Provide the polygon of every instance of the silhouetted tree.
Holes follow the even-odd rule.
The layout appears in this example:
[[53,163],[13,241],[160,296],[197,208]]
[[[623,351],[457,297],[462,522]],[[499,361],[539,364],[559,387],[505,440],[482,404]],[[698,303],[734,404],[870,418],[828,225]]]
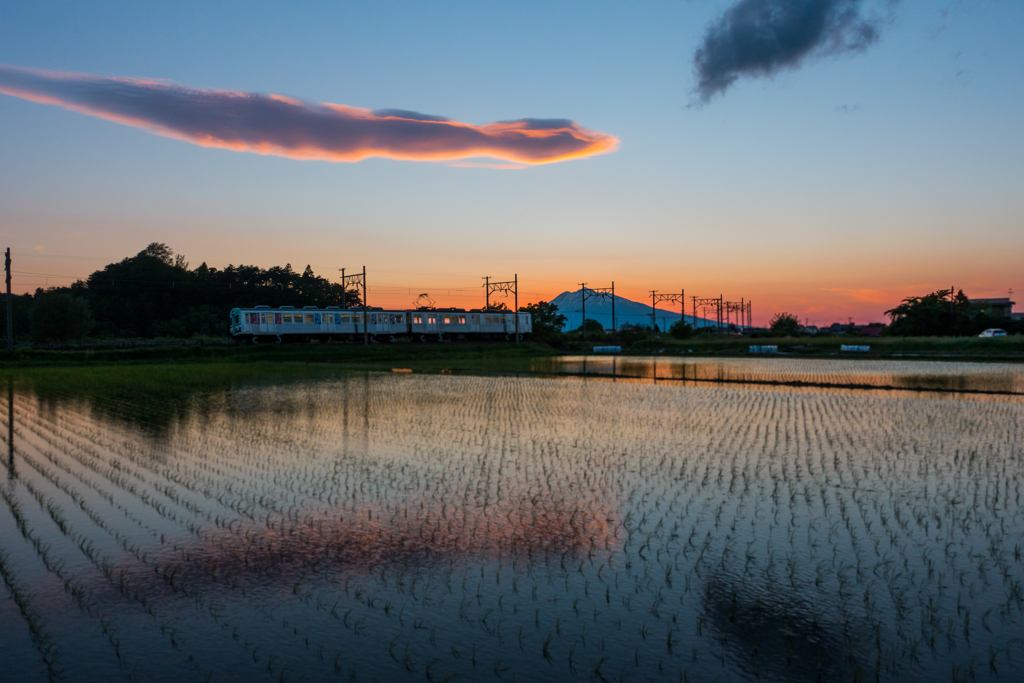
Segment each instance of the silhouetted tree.
[[561,337],[567,318],[559,312],[557,305],[544,301],[536,303],[530,303],[519,308],[519,311],[530,313],[533,333],[534,338],[541,341],[554,341]]
[[885,312],[892,319],[887,333],[894,336],[944,336],[974,334],[995,319],[983,315],[980,307],[972,304],[962,290],[955,293],[951,290],[938,290],[924,296],[905,298],[900,305]]
[[777,312],[770,321],[770,330],[773,336],[790,337],[796,337],[799,333],[800,327],[799,320],[796,315],[786,312]]
[[67,342],[84,338],[92,328],[93,322],[88,302],[83,299],[74,297],[68,293],[59,291],[45,291],[38,289],[34,297],[30,312],[31,327],[34,340],[40,342]]
[[681,340],[690,338],[694,332],[693,327],[682,318],[671,325],[668,331],[672,338]]

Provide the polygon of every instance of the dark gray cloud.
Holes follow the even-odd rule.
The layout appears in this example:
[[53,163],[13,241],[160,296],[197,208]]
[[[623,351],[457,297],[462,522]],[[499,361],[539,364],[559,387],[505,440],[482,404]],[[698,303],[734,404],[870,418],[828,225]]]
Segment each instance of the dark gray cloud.
[[797,67],[807,58],[816,55],[862,51],[878,40],[882,19],[878,16],[866,17],[862,0],[739,0],[708,28],[694,58],[698,83],[695,92],[703,103],[723,92],[741,76],[769,76],[783,69]]

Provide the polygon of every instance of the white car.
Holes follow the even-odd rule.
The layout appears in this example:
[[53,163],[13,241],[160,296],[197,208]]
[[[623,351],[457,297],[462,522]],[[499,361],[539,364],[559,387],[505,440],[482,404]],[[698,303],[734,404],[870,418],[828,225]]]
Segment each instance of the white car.
[[978,335],[981,338],[1004,337],[1008,335],[1005,330],[996,328],[987,329]]

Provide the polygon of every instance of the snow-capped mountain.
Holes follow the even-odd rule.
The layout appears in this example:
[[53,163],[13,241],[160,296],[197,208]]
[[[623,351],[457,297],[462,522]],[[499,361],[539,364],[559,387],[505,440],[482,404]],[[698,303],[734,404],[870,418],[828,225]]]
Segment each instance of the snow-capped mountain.
[[[615,312],[616,324],[620,326],[626,323],[651,326],[651,305],[634,301],[615,295]],[[574,330],[582,325],[582,289],[574,292],[563,292],[551,301],[568,320],[564,330]],[[606,329],[612,329],[612,306],[611,297],[593,293],[589,289],[586,303],[586,318],[598,321]],[[679,309],[671,310],[658,307],[655,312],[655,323],[660,330],[665,331],[682,316]],[[696,318],[697,328],[715,324],[704,318]],[[694,324],[694,317],[688,312],[685,317],[687,323]]]

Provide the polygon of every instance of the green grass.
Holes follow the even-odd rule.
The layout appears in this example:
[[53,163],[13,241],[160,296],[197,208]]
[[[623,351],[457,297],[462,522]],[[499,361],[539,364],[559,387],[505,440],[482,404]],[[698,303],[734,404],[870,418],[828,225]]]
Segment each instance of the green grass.
[[[588,352],[592,346],[616,343],[608,338],[587,343],[567,342],[557,349],[542,343],[462,343],[416,344],[405,342],[390,344],[310,344],[209,346],[191,345],[92,350],[58,350],[24,349],[0,352],[0,368],[100,366],[120,366],[150,364],[336,364],[363,368],[399,365],[421,369],[472,371],[529,372],[532,358]],[[667,355],[737,357],[749,356],[750,345],[777,345],[780,352],[794,356],[868,358],[895,358],[989,360],[1024,360],[1024,336],[984,339],[974,337],[954,338],[847,337],[843,336],[793,338],[701,337],[681,341],[665,338],[639,341],[623,349],[629,355],[663,354]],[[867,353],[840,353],[842,344],[867,345],[872,349]]]
[[207,346],[181,346],[95,350],[46,350],[20,349],[13,351],[0,350],[0,368],[27,367],[112,365],[167,363],[300,363],[387,364],[428,360],[509,358],[524,358],[557,355],[558,351],[545,344],[531,343],[488,343],[466,344],[459,343],[419,344],[398,342],[393,344],[310,344]]

